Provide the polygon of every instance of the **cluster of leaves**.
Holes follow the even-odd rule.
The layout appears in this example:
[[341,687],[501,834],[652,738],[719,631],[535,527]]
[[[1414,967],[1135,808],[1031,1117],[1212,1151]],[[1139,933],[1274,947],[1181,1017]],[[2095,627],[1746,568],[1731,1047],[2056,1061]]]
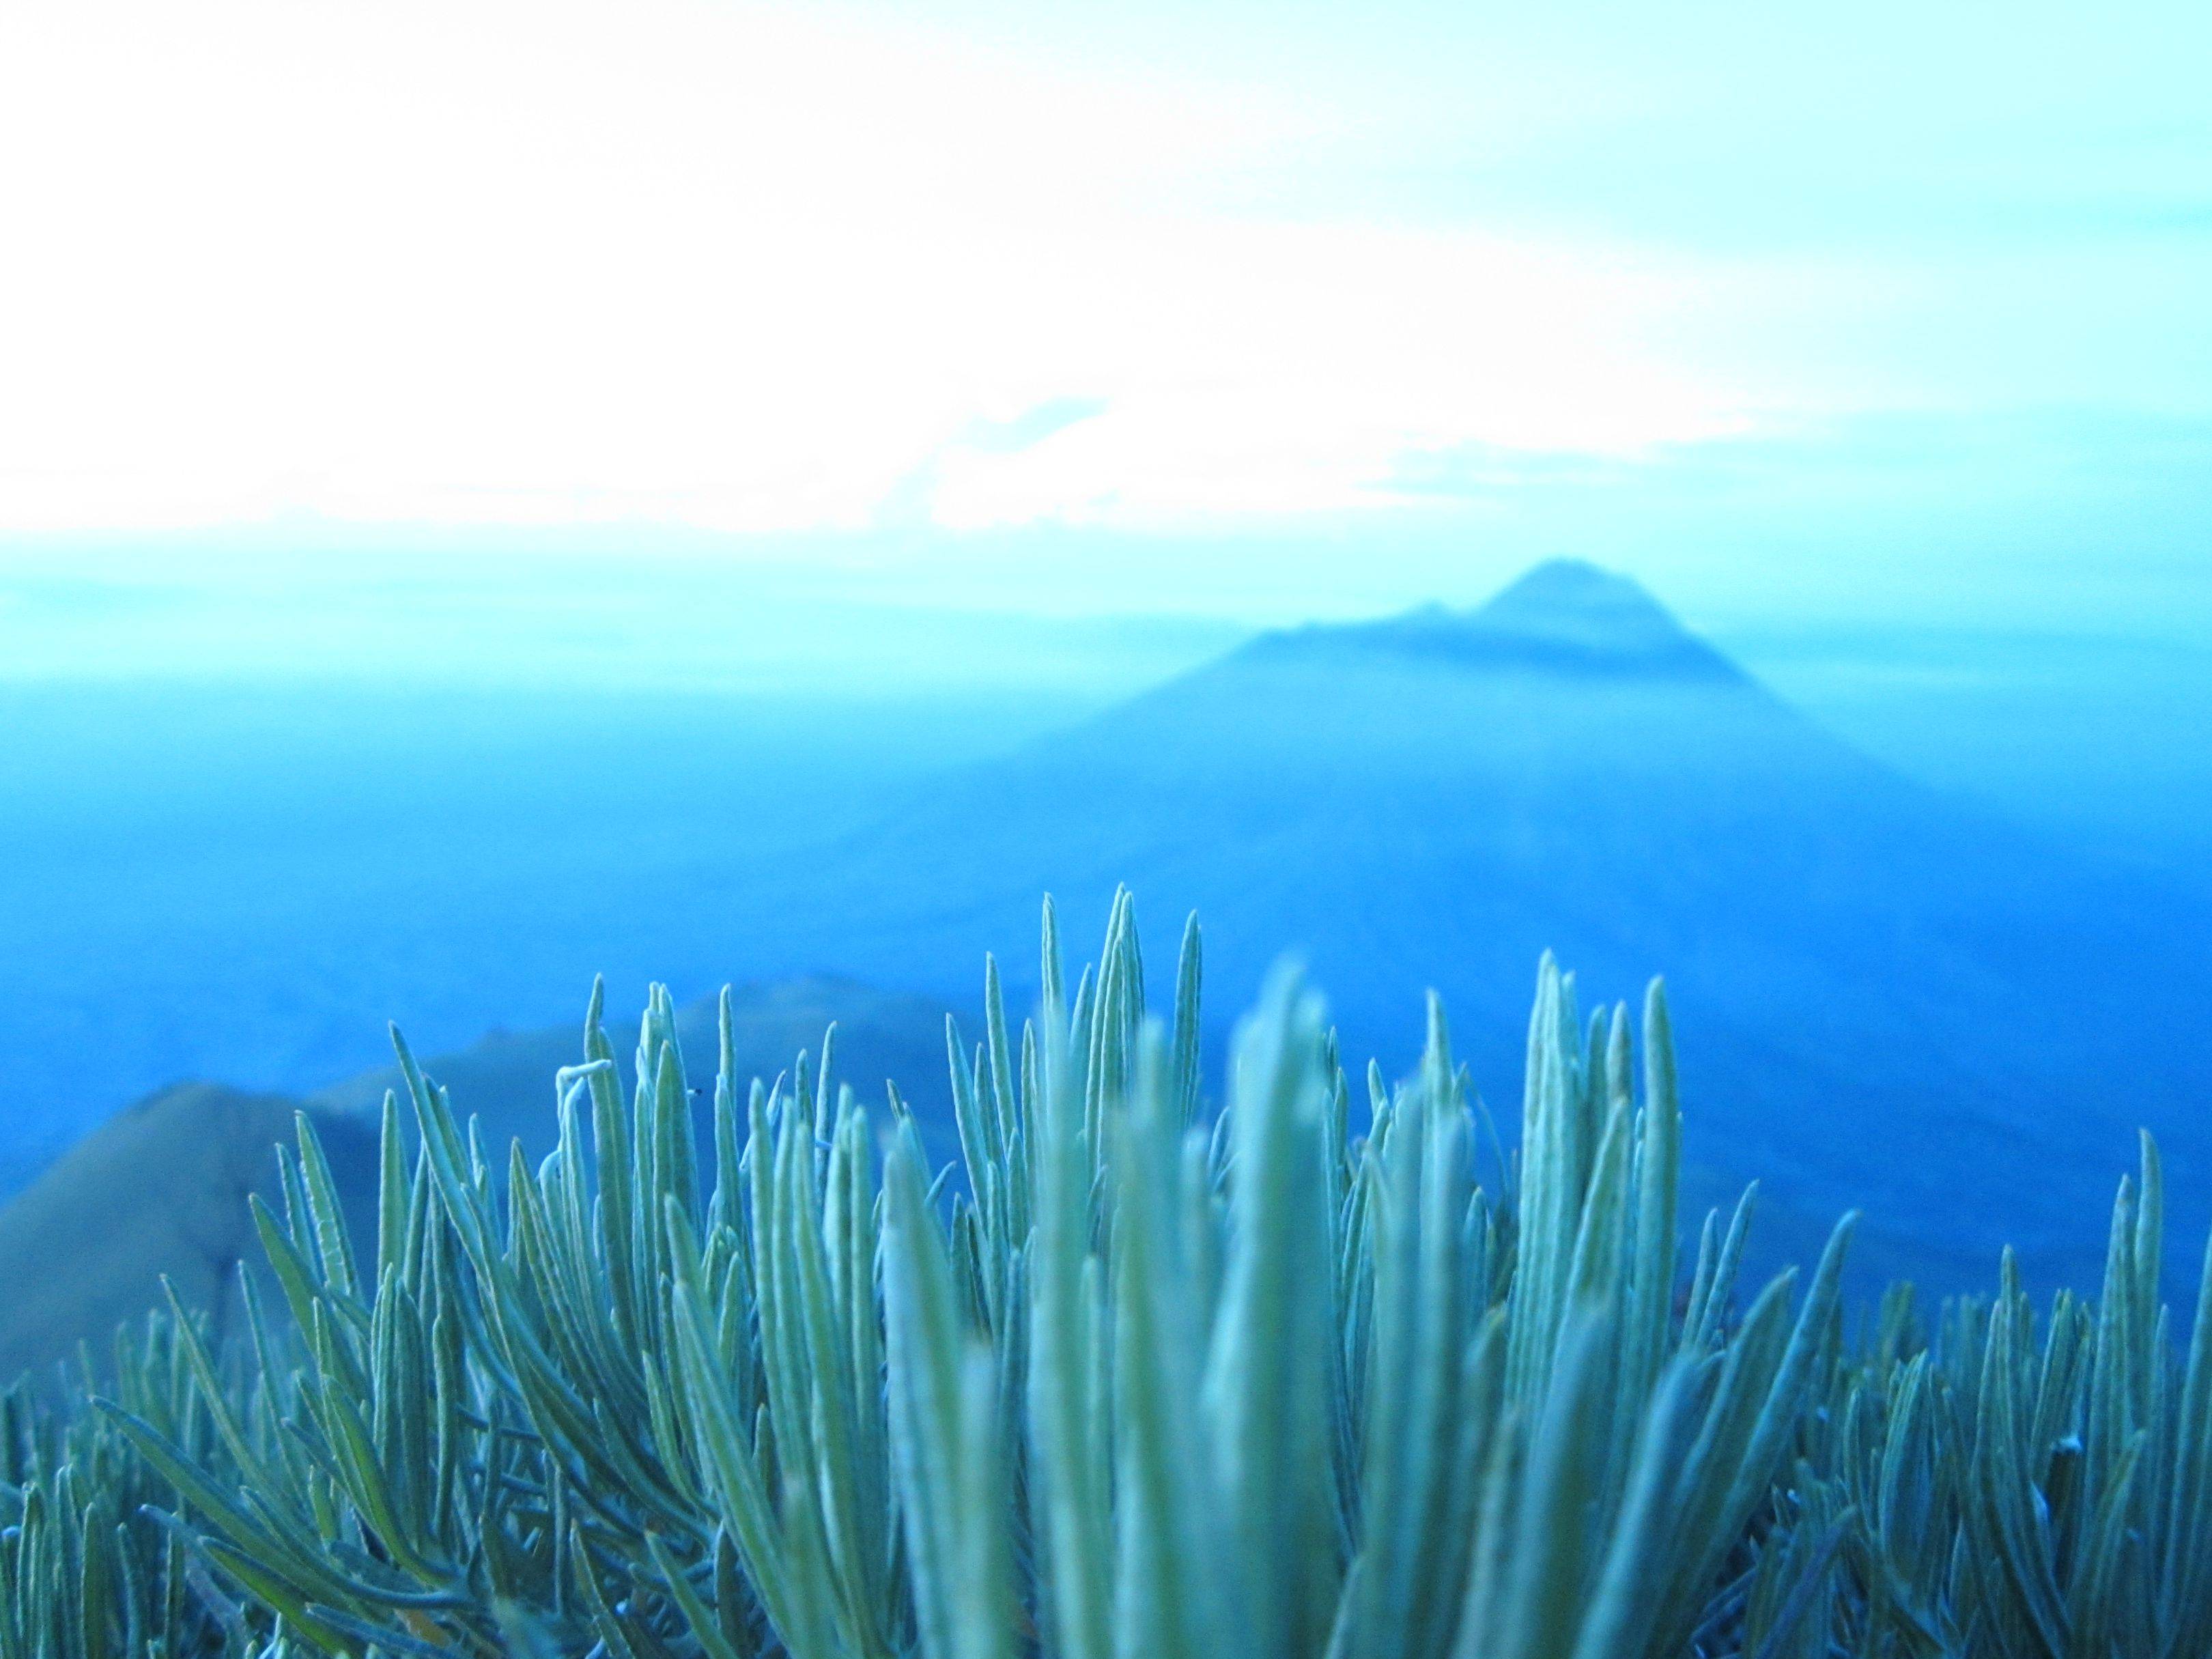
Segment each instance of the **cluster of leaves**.
[[1692,1655],[2196,1656],[2212,1650],[2212,1325],[2178,1359],[2158,1303],[2158,1166],[2123,1190],[2101,1300],[2059,1300],[2040,1336],[2012,1274],[1995,1302],[1949,1308],[1931,1340],[1896,1294],[1854,1349],[1838,1302],[1847,1218],[1801,1296],[1790,1274],[1743,1298],[1735,1285],[1751,1206],[1708,1218],[1686,1275],[1676,1249],[1680,1125],[1664,998],[1646,999],[1638,1060],[1625,1008],[1580,1019],[1570,977],[1540,972],[1517,1154],[1502,1158],[1433,1008],[1421,1066],[1395,1089],[1368,1068],[1364,1135],[1317,1001],[1285,975],[1241,1030],[1218,1111],[1200,1107],[1198,933],[1187,933],[1170,1019],[1152,1021],[1128,902],[1070,996],[1048,906],[1040,1010],[1017,1031],[989,969],[981,1042],[948,1033],[964,1181],[933,1171],[895,1091],[882,1137],[823,1055],[769,1086],[734,1075],[727,1036],[704,1145],[665,993],[645,1012],[629,1099],[593,998],[580,1063],[556,1079],[561,1139],[541,1167],[495,1158],[401,1048],[410,1099],[386,1101],[378,1238],[358,1254],[309,1123],[284,1164],[283,1212],[258,1212],[282,1312],[246,1294],[243,1333],[220,1346],[179,1310],[119,1354],[113,1398],[58,1410],[10,1395],[0,1455],[0,1655],[592,1656],[592,1659],[1020,1658],[1662,1659]]

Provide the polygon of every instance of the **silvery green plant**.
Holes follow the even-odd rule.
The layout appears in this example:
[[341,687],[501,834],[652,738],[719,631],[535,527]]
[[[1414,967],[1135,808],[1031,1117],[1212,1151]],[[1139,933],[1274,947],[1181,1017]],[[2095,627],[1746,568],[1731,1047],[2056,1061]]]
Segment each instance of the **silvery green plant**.
[[1848,1218],[1801,1293],[1792,1274],[1738,1296],[1749,1200],[1677,1259],[1680,1118],[1664,995],[1581,1018],[1571,976],[1540,969],[1516,1157],[1501,1157],[1436,1007],[1413,1076],[1347,1078],[1316,998],[1283,973],[1239,1030],[1218,1103],[1201,1087],[1199,932],[1187,930],[1167,1016],[1153,1019],[1127,898],[1071,991],[1048,904],[1037,1012],[1017,1028],[990,964],[979,1042],[947,1030],[961,1160],[939,1171],[895,1090],[875,1121],[835,1078],[834,1039],[773,1083],[736,1075],[726,1009],[708,1138],[698,1137],[669,997],[653,994],[625,1091],[594,993],[579,1062],[553,1080],[561,1135],[541,1166],[494,1152],[400,1045],[407,1097],[386,1101],[377,1237],[353,1239],[310,1122],[283,1164],[283,1200],[256,1212],[281,1308],[247,1293],[242,1333],[221,1346],[181,1310],[130,1350],[97,1413],[11,1397],[0,1559],[0,1653],[591,1656],[591,1659],[1027,1658],[1664,1659],[1696,1655],[2193,1656],[2212,1647],[2212,1337],[2201,1314],[2185,1358],[2173,1354],[2156,1288],[2160,1200],[2154,1156],[2121,1200],[2107,1285],[2096,1307],[2062,1297],[2039,1340],[2014,1276],[1995,1304],[1951,1308],[1931,1340],[1899,1294],[1849,1344],[1838,1299]]
[[[25,1378],[0,1396],[0,1653],[70,1659],[137,1659],[139,1655],[221,1653],[247,1634],[243,1608],[205,1570],[204,1559],[161,1506],[175,1506],[174,1490],[104,1420],[76,1409],[56,1410],[50,1393]],[[178,1323],[157,1317],[141,1328],[125,1328],[103,1364],[82,1355],[64,1382],[77,1401],[99,1377],[118,1402],[214,1480],[228,1482],[234,1474],[204,1413],[179,1334],[204,1343],[204,1320]],[[234,1371],[224,1386],[243,1386]]]
[[2023,1659],[2114,1655],[2166,1659],[2212,1653],[2212,1250],[2208,1250],[2193,1330],[2179,1354],[2159,1291],[2164,1185],[2156,1148],[2144,1138],[2139,1176],[2119,1185],[2101,1294],[2094,1304],[2061,1291],[2040,1327],[2008,1253],[1996,1298],[1949,1306],[1932,1343],[1915,1327],[1909,1294],[1892,1293],[1865,1352],[1842,1367],[1826,1390],[1834,1404],[1808,1440],[1801,1486],[1815,1511],[1848,1511],[1847,1566],[1828,1625],[1855,1650],[1928,1656],[1966,1653]]

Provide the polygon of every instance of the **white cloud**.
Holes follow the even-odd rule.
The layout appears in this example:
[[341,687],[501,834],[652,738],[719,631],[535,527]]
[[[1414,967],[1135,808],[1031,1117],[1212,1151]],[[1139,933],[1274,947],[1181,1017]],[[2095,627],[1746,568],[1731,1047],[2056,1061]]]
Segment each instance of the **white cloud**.
[[[1647,343],[1683,295],[1681,274],[1610,264],[1585,252],[1346,219],[1273,223],[1206,211],[1209,178],[1265,166],[1307,118],[1250,93],[1154,76],[1088,79],[941,37],[775,11],[651,0],[620,6],[140,4],[27,0],[0,17],[0,212],[15,250],[0,270],[0,529],[209,523],[301,508],[347,519],[520,522],[641,517],[740,529],[866,526],[922,477],[939,523],[1170,522],[1383,502],[1396,456],[1468,442],[1616,453],[1734,428],[1740,396],[1664,361]],[[962,434],[1061,398],[1099,399],[1103,410],[1022,449],[963,445]]]

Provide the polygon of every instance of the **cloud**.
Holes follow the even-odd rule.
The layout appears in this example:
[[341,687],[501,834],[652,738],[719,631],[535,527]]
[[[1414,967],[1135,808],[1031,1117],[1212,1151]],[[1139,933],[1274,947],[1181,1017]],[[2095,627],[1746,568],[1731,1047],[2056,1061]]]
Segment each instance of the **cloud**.
[[962,446],[981,453],[1005,454],[1021,453],[1080,422],[1103,414],[1109,406],[1107,399],[1094,397],[1066,396],[1048,399],[1006,421],[978,416],[970,422],[961,436]]
[[1592,468],[1861,413],[2068,405],[2203,411],[2212,374],[2204,128],[2189,52],[2146,50],[2187,21],[2007,30],[1887,4],[1852,30],[1739,5],[1528,11],[1379,4],[1370,14],[1138,4],[1081,15],[948,0],[894,8],[401,0],[368,9],[261,0],[20,0],[0,12],[0,532],[233,523],[300,511],[373,524],[678,524],[752,533],[1062,524],[1147,532],[1427,509],[1455,455],[1493,481],[1554,456]]
[[948,33],[757,8],[394,5],[370,12],[235,1],[192,9],[71,2],[14,8],[0,30],[0,154],[37,160],[0,173],[0,210],[30,258],[0,269],[0,529],[211,523],[299,509],[365,520],[549,523],[646,518],[748,531],[868,526],[937,458],[931,514],[958,526],[1048,517],[1155,520],[1358,504],[1405,447],[1473,440],[1618,449],[1725,427],[1729,394],[1640,349],[1637,325],[1680,280],[1472,232],[1219,213],[1203,205],[1214,182],[1283,154],[1306,118],[1245,88],[1064,70]]

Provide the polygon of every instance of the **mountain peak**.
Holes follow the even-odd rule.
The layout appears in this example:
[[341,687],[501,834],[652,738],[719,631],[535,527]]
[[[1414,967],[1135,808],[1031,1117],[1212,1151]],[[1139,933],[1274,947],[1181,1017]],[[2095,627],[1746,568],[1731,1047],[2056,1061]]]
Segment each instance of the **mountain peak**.
[[1646,667],[1687,660],[1686,653],[1721,660],[1693,638],[1649,592],[1633,580],[1583,561],[1561,558],[1534,567],[1463,619],[1466,625],[1486,633],[1555,648],[1596,661],[1610,659]]
[[1673,627],[1673,619],[1647,590],[1631,579],[1578,558],[1553,558],[1534,566],[1502,589],[1473,614],[1493,619],[1555,619],[1569,616],[1589,618],[1632,617],[1660,620]]
[[1374,623],[1312,628],[1273,637],[1269,654],[1287,652],[1300,655],[1340,650],[1447,662],[1468,669],[1545,673],[1571,678],[1607,679],[1637,678],[1739,684],[1745,677],[1729,660],[1686,629],[1668,610],[1636,581],[1581,560],[1560,557],[1536,565],[1473,611],[1455,611],[1435,602]]

